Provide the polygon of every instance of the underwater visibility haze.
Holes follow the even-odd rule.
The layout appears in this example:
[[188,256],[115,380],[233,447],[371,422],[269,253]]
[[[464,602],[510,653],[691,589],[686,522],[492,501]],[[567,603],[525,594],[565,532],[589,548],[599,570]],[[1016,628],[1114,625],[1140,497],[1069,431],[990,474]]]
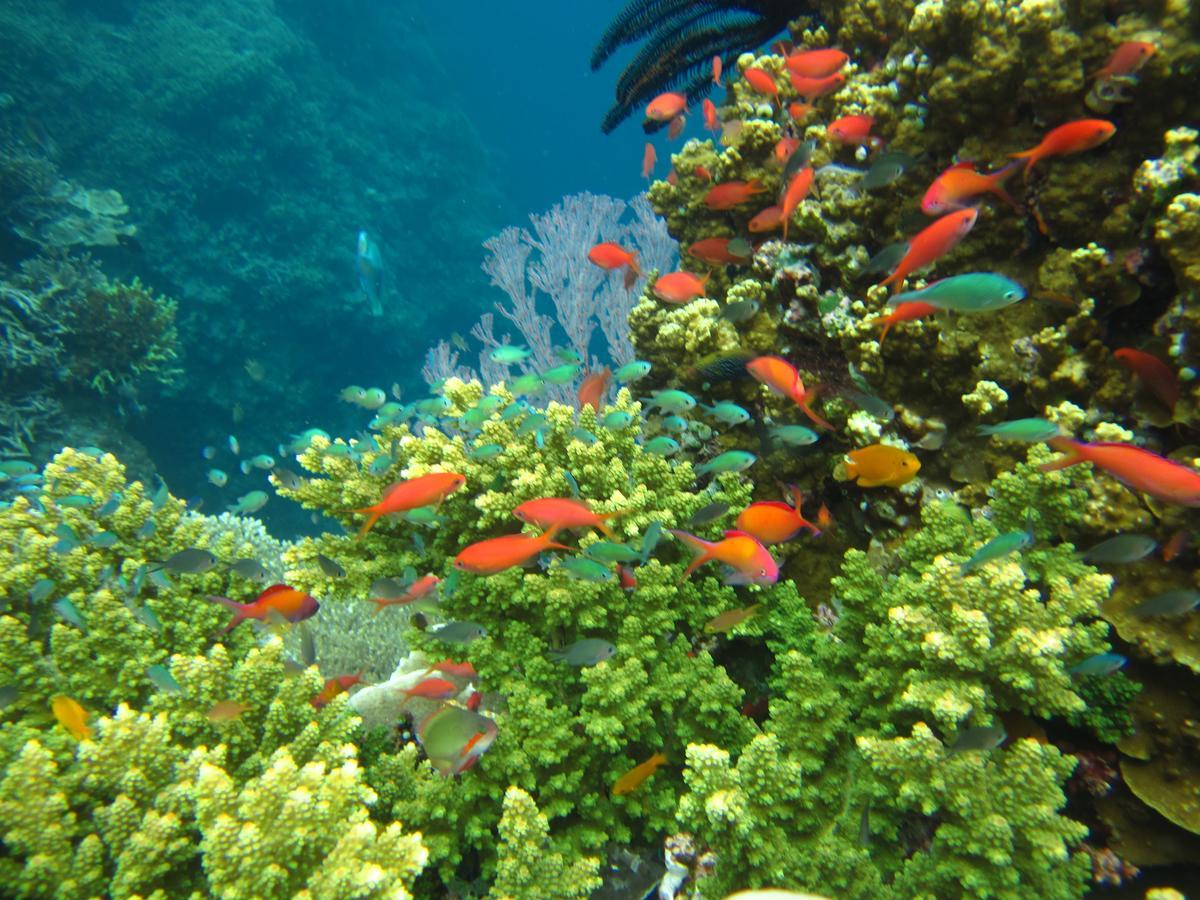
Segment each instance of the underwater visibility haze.
[[0,21],[0,897],[449,898],[1181,898],[1200,891],[1200,348],[1200,8],[1192,1],[961,0],[720,0],[430,5],[342,0],[6,0]]

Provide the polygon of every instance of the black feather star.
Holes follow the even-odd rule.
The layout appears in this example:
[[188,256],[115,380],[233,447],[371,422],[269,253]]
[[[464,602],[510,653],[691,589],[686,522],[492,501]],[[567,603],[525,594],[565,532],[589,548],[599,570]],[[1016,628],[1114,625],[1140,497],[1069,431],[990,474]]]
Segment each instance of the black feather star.
[[[762,45],[785,28],[790,19],[813,11],[801,0],[631,0],[610,24],[594,50],[590,65],[595,72],[622,46],[646,39],[645,44],[623,71],[616,86],[616,100],[603,119],[602,130],[608,134],[639,107],[660,93],[675,90],[685,94],[690,104],[704,96],[711,87],[711,57],[733,58]],[[662,127],[664,123],[648,121],[644,127],[649,132]]]

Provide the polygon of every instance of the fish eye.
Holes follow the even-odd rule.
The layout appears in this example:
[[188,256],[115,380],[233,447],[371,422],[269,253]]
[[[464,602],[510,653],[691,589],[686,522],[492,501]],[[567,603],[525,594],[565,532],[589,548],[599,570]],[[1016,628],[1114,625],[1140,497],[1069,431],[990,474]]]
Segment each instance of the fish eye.
[[1016,291],[1009,291],[1004,294],[1004,299],[1015,299],[1018,295]]
[[767,575],[767,571],[764,569],[760,569],[759,572],[760,577],[764,577]]

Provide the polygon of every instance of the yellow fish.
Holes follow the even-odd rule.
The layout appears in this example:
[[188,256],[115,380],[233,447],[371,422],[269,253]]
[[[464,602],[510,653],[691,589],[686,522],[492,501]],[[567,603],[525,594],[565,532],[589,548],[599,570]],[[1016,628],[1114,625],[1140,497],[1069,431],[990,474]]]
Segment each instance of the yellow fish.
[[727,632],[739,624],[757,613],[762,604],[756,604],[750,607],[728,610],[714,617],[704,627],[706,632],[712,633],[721,632]]
[[89,739],[93,736],[93,729],[85,723],[89,714],[77,701],[64,695],[55,695],[51,700],[51,708],[56,719],[76,740]]
[[249,708],[247,704],[231,700],[224,700],[216,702],[206,713],[207,718],[214,723],[221,723],[233,721],[239,718],[244,711]]
[[661,753],[656,753],[646,761],[638,765],[618,778],[612,789],[612,796],[619,796],[630,793],[649,777],[663,764],[667,761],[667,757]]
[[849,452],[846,456],[844,465],[848,478],[855,479],[860,487],[872,487],[881,486],[900,487],[913,479],[920,470],[920,462],[915,455],[899,448],[881,444],[875,444]]

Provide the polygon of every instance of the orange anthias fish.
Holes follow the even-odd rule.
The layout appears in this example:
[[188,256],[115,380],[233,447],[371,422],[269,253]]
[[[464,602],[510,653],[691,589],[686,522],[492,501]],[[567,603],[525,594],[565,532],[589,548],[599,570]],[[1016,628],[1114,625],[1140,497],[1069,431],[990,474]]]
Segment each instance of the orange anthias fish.
[[797,101],[793,101],[788,106],[788,113],[793,120],[800,121],[816,109],[811,103],[806,103]]
[[868,323],[873,325],[884,324],[883,330],[880,335],[879,341],[881,348],[888,332],[897,323],[913,321],[935,313],[938,308],[930,304],[918,301],[911,301],[897,305],[889,315],[874,318]]
[[705,294],[706,286],[710,274],[699,277],[691,273],[680,271],[660,276],[655,282],[652,289],[654,294],[663,301],[675,304],[685,304]]
[[393,484],[386,489],[381,500],[373,506],[351,510],[355,513],[369,515],[359,532],[358,537],[362,538],[382,516],[439,504],[448,496],[466,484],[466,477],[457,473],[431,473]]
[[842,68],[849,59],[848,54],[833,48],[819,48],[797,51],[787,56],[785,60],[786,65],[790,72],[803,77],[820,78],[828,77]]
[[720,130],[720,124],[718,120],[716,107],[711,99],[705,98],[702,103],[702,111],[706,129],[715,132]]
[[810,103],[819,98],[840,88],[845,82],[845,77],[839,71],[824,77],[801,76],[791,71],[790,78],[793,87],[803,100]]
[[75,700],[62,694],[51,697],[51,709],[57,721],[77,740],[90,739],[93,735],[93,728],[87,724],[89,713]]
[[821,533],[818,527],[804,518],[802,512],[803,494],[794,486],[790,486],[795,506],[779,501],[761,501],[753,503],[741,512],[736,519],[736,529],[751,535],[767,546],[790,541],[807,528],[816,537]]
[[1013,158],[1026,160],[1025,175],[1026,180],[1036,163],[1043,158],[1076,154],[1094,148],[1111,138],[1117,129],[1110,121],[1098,119],[1084,119],[1070,122],[1052,129],[1035,148],[1008,155]]
[[786,164],[799,147],[801,142],[798,138],[786,136],[777,141],[773,150],[773,155],[776,162],[782,167],[786,167]]
[[686,124],[686,117],[682,114],[672,119],[668,126],[668,139],[671,140],[678,138]]
[[404,696],[408,698],[417,697],[432,700],[445,700],[458,694],[460,689],[452,682],[437,677],[425,679],[413,687],[403,691]]
[[611,378],[611,371],[607,366],[598,372],[587,375],[583,380],[578,392],[578,404],[580,409],[589,405],[595,412],[599,413],[601,401]]
[[587,254],[589,261],[605,270],[613,270],[628,266],[632,272],[639,276],[641,275],[636,258],[638,251],[627,251],[615,243],[609,242],[603,242],[592,247]]
[[373,614],[377,614],[390,605],[406,605],[421,599],[427,596],[438,587],[440,580],[436,575],[427,574],[417,579],[400,597],[373,597],[367,598],[377,606]]
[[620,796],[630,793],[640,786],[643,782],[655,773],[657,769],[667,761],[667,757],[661,753],[656,753],[646,761],[636,766],[618,778],[612,788],[612,796]]
[[783,225],[783,236],[786,241],[788,229],[788,225],[795,210],[808,194],[814,177],[814,172],[811,166],[806,166],[795,174],[788,184],[781,202]]
[[782,358],[770,356],[764,356],[753,359],[746,363],[746,368],[752,376],[765,385],[773,392],[790,399],[816,424],[823,428],[833,430],[833,426],[812,410],[810,403],[817,393],[817,387],[807,391],[795,367]]
[[862,145],[870,143],[874,146],[881,143],[879,138],[871,135],[871,130],[875,121],[875,117],[863,115],[851,115],[837,119],[827,127],[827,135],[836,142],[849,145]]
[[767,549],[753,536],[737,530],[726,531],[723,540],[709,542],[681,530],[671,530],[672,534],[690,547],[695,555],[679,579],[680,584],[702,564],[715,560],[734,569],[734,573],[725,579],[725,583],[731,585],[757,584],[762,585],[774,584],[778,578],[778,565]]
[[573,550],[552,540],[557,530],[553,527],[541,535],[527,535],[523,534],[507,535],[477,542],[465,548],[454,558],[455,569],[481,575],[491,575],[525,563],[547,549]]
[[264,589],[253,603],[241,604],[228,598],[210,595],[209,599],[222,604],[235,611],[234,617],[223,631],[228,632],[244,620],[253,619],[264,622],[270,622],[279,619],[292,623],[300,622],[316,614],[319,608],[318,602],[310,595],[285,584],[275,584]]
[[656,152],[652,143],[646,142],[643,157],[641,174],[643,179],[649,179],[653,171],[657,158]]
[[478,678],[478,674],[473,665],[469,662],[455,662],[449,659],[446,659],[430,666],[427,672],[436,671],[455,677],[470,679]]
[[716,185],[707,192],[704,198],[705,205],[712,210],[728,210],[747,202],[755,195],[765,192],[766,188],[755,178],[749,182],[739,181],[724,182]]
[[697,178],[708,183],[712,181],[712,175],[706,167],[702,165],[696,165],[693,170],[693,175]]
[[850,479],[854,479],[860,487],[872,487],[881,486],[900,487],[913,479],[920,470],[920,462],[913,454],[903,449],[882,444],[875,444],[848,452],[844,462],[845,470]]
[[774,97],[778,97],[778,88],[772,75],[762,69],[751,67],[742,72],[745,79],[757,93]]
[[904,279],[914,272],[931,264],[956,246],[975,224],[978,214],[974,207],[943,215],[912,238],[907,251],[891,274],[878,284],[884,285],[893,284],[893,293],[898,291]]
[[594,513],[584,501],[572,498],[541,498],[524,502],[513,510],[513,514],[522,521],[544,529],[558,530],[594,527],[611,539],[617,539],[605,521],[625,514],[628,510],[619,510],[606,513]]
[[687,250],[691,255],[705,262],[716,265],[723,265],[738,264],[746,262],[748,256],[739,256],[729,251],[730,238],[713,237],[700,240],[690,245]]
[[1000,185],[1024,164],[1016,162],[990,173],[977,172],[972,162],[960,162],[949,167],[933,181],[921,201],[921,210],[930,215],[939,215],[948,212],[967,208],[968,202],[985,193],[993,194],[1015,209],[1020,209],[1019,205]]
[[1191,532],[1185,529],[1180,529],[1174,533],[1168,541],[1163,546],[1161,555],[1164,562],[1169,563],[1176,559],[1183,552],[1191,538]]
[[721,78],[723,67],[722,59],[719,55],[715,55],[712,60],[712,83],[719,86],[721,82]]
[[1121,348],[1114,351],[1114,357],[1133,373],[1157,399],[1173,413],[1180,396],[1180,388],[1177,374],[1168,364],[1154,355],[1132,348]]
[[1119,45],[1102,68],[1092,73],[1089,78],[1109,78],[1125,76],[1133,74],[1140,70],[1156,51],[1156,46],[1150,42],[1140,41],[1127,41]]
[[645,112],[647,119],[662,122],[669,121],[675,118],[686,109],[687,100],[685,95],[675,92],[668,92],[657,95],[648,105]]
[[778,229],[784,223],[784,213],[781,205],[772,205],[759,212],[748,223],[748,230],[755,234]]
[[1052,438],[1047,442],[1051,447],[1068,455],[1039,467],[1043,471],[1053,471],[1087,461],[1107,472],[1133,490],[1148,494],[1165,503],[1194,507],[1200,507],[1200,473],[1189,467],[1134,445],[1119,443],[1087,443],[1061,436]]
[[321,691],[309,700],[314,708],[321,709],[328,705],[335,697],[349,690],[349,688],[361,682],[364,669],[352,675],[335,676],[327,680]]

